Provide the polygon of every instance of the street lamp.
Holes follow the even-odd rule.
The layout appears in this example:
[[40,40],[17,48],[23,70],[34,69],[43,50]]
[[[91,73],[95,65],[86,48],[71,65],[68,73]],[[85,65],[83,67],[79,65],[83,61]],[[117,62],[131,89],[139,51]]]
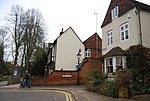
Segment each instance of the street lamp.
[[47,66],[45,66],[45,78],[47,75]]
[[45,84],[46,86],[46,82],[47,72],[47,66],[45,66]]
[[80,48],[77,54],[78,65],[77,66],[77,84],[79,85],[80,84],[79,81],[79,76],[80,64],[81,52]]

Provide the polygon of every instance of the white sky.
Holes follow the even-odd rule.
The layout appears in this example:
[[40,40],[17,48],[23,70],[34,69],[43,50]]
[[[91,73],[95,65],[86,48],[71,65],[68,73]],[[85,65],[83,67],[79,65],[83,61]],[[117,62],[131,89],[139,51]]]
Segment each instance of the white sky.
[[[83,42],[85,40],[96,32],[96,15],[93,13],[96,12],[97,14],[97,31],[101,38],[101,29],[100,27],[102,23],[106,13],[111,0],[0,0],[0,25],[3,25],[4,21],[3,21],[5,16],[7,16],[7,15],[10,11],[11,6],[19,4],[21,6],[25,9],[32,8],[39,9],[42,13],[45,19],[45,22],[47,26],[48,30],[48,37],[47,35],[48,42],[52,42],[58,37],[60,32],[63,27],[65,31],[68,27],[70,27],[71,26],[79,37],[80,37]],[[145,3],[150,5],[150,0],[136,0]]]

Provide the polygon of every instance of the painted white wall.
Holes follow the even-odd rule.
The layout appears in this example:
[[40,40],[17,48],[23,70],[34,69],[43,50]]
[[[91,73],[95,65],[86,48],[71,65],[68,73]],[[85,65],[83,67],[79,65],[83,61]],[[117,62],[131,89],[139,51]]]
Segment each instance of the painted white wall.
[[[122,16],[117,18],[107,25],[102,28],[102,40],[103,38],[102,45],[102,54],[104,55],[108,52],[113,48],[118,46],[122,48],[124,50],[128,49],[131,45],[134,45],[139,44],[139,31],[138,20],[138,16],[136,12],[136,9],[135,8],[131,10]],[[120,38],[120,26],[124,23],[125,23],[128,22],[129,24],[129,40],[125,41],[122,42]],[[109,31],[112,30],[113,32],[113,44],[110,46],[107,45],[107,32]]]
[[142,31],[142,37],[143,45],[149,48],[150,48],[150,13],[148,12],[142,11],[140,12],[141,20],[141,25],[142,29],[141,27]]
[[79,49],[81,49],[81,61],[83,60],[84,56],[84,50],[85,52],[84,46],[83,44],[77,36],[72,29],[73,28],[70,28],[60,36],[57,40],[57,46],[56,59],[55,70],[61,70],[61,69],[69,71],[76,70],[77,70],[76,68],[77,60],[77,56],[76,56],[78,52]]

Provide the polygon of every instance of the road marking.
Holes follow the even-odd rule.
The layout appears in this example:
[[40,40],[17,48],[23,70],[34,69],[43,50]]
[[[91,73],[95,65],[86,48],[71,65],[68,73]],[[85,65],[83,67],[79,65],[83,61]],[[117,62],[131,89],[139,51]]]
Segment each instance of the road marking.
[[65,95],[66,99],[66,101],[72,101],[72,98],[70,93],[66,91],[58,90],[51,90],[49,91],[62,93]]
[[18,89],[18,86],[17,88],[10,90],[0,90],[0,92],[34,92],[39,91],[50,92],[54,92],[61,93],[65,95],[66,101],[73,101],[72,98],[71,94],[69,92],[61,90],[36,90],[30,89],[32,90],[28,89]]

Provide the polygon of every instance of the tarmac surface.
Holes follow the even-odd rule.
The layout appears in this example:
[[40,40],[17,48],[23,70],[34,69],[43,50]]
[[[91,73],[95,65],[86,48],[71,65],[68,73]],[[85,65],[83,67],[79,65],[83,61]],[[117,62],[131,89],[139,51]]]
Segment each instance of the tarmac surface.
[[[85,85],[68,85],[70,86],[66,85],[68,86],[33,86],[30,88],[28,89],[35,90],[57,90],[66,91],[72,94],[72,96],[75,100],[73,101],[150,101],[150,94],[141,95],[135,96],[131,99],[124,99],[114,98],[106,96],[92,92],[90,92],[87,90]],[[3,88],[10,88],[19,89],[19,84],[11,85],[6,85],[5,86],[6,82],[5,83],[0,82],[0,89]]]

